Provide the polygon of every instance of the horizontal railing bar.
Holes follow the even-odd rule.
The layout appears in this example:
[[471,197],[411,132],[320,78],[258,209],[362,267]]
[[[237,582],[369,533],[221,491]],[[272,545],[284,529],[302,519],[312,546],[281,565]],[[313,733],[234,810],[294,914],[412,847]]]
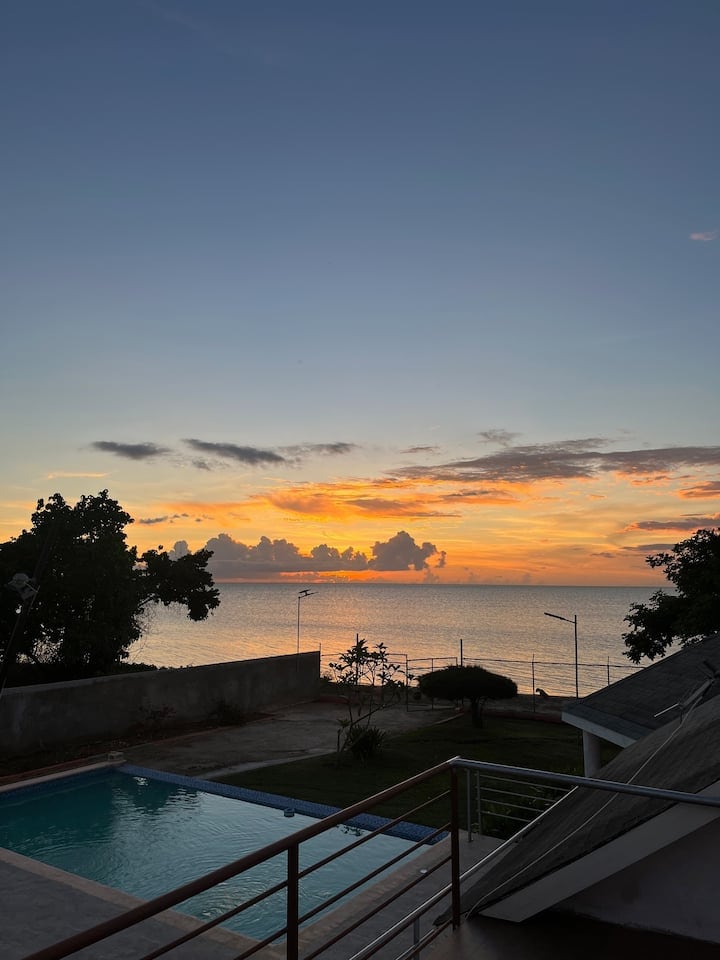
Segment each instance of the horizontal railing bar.
[[[520,797],[526,799],[531,798],[540,799],[544,799],[542,794],[535,794],[527,792],[520,792],[502,788],[491,787],[483,786],[482,793],[484,797],[489,795],[501,797]],[[559,791],[563,795],[568,792],[562,788],[555,788],[555,792]]]
[[608,792],[631,794],[662,800],[712,807],[720,807],[720,797],[707,797],[696,794],[606,780],[512,766],[481,761],[466,760],[462,758],[453,758],[449,763],[460,768],[502,773],[519,773],[524,776],[568,785],[602,790]]
[[500,819],[517,822],[518,823],[526,824],[528,822],[526,817],[522,817],[516,816],[510,813],[502,814],[490,811],[486,813],[489,816],[494,816]]
[[[387,823],[382,825],[366,835],[359,838],[340,850],[330,854],[324,858],[299,872],[298,877],[301,879],[331,862],[381,834],[385,833],[393,827],[403,822],[426,807],[443,799],[448,796],[449,791],[444,791],[412,809],[404,813]],[[427,837],[420,843],[427,843],[429,838]]]
[[483,791],[482,796],[483,802],[495,804],[505,803],[509,805],[524,805],[521,801],[531,801],[552,803],[557,802],[557,800],[540,796],[507,792],[495,791]]
[[369,944],[351,956],[347,960],[366,960],[401,933],[417,920],[443,900],[451,891],[451,884],[448,884],[409,913]]
[[389,896],[384,900],[382,906],[378,909],[371,907],[363,914],[355,919],[352,923],[338,932],[331,940],[327,941],[314,951],[306,955],[302,960],[312,960],[338,942],[395,901],[415,887],[429,878],[433,874],[451,861],[451,856],[449,855],[426,870],[425,874],[419,875]]
[[496,809],[494,808],[505,807],[514,810],[524,810],[537,813],[546,806],[552,805],[550,800],[545,805],[532,806],[509,799],[503,800],[503,798],[487,800],[483,799],[482,807],[486,812],[488,808]]
[[[482,812],[484,816],[493,816],[499,818],[505,818],[509,819],[513,817],[513,813],[516,814],[521,811],[526,811],[535,815],[541,811],[537,808],[529,807],[518,804],[508,803],[501,805],[493,801],[493,806],[486,807],[484,806]],[[514,817],[524,822],[528,819],[527,816]],[[504,807],[509,812],[504,812],[496,807]]]
[[325,910],[329,906],[346,896],[351,892],[387,870],[416,851],[417,849],[425,844],[425,839],[415,844],[410,848],[398,854],[393,858],[370,872],[325,900],[319,906],[315,907],[300,917],[300,922],[305,922],[309,919]]
[[287,926],[284,926],[274,933],[268,936],[261,941],[254,943],[253,946],[247,949],[233,959],[235,960],[245,960],[258,952],[266,946],[270,945],[274,941],[284,934],[287,934]]
[[[249,909],[271,896],[287,888],[287,880],[279,883],[248,900],[208,921],[177,939],[150,953],[143,956],[142,960],[154,960],[180,945],[191,940]],[[278,929],[271,939],[275,939],[286,932],[286,927]]]
[[[531,658],[527,659],[512,659],[477,657],[470,657],[464,656],[464,663],[482,662],[491,663],[524,664],[530,666],[556,666],[567,667],[574,666],[574,661],[544,661]],[[638,671],[645,668],[635,664],[603,661],[586,662],[578,661],[578,666],[589,667],[606,670],[608,666],[631,671]],[[410,660],[409,663],[426,662],[432,658],[425,658],[421,661]],[[437,663],[444,658],[434,658]],[[451,656],[444,659],[453,659]]]
[[347,895],[370,881],[410,855],[422,842],[415,847],[402,852],[398,854],[393,858],[382,865],[372,870],[341,890],[324,900],[322,904],[312,909],[300,917],[300,922],[304,922],[316,915],[324,911],[327,907],[340,900]]
[[[483,784],[500,783],[507,783],[519,786],[524,786],[537,788],[537,784],[532,781],[526,781],[520,780],[514,777],[503,777],[484,774],[480,777]],[[550,784],[546,784],[543,789],[550,789],[559,792],[565,792],[563,787],[557,786]]]
[[420,951],[426,947],[436,939],[439,935],[445,931],[452,921],[448,920],[437,927],[434,927],[421,937],[417,943],[410,946],[399,955],[395,960],[410,960],[412,957],[420,955]]

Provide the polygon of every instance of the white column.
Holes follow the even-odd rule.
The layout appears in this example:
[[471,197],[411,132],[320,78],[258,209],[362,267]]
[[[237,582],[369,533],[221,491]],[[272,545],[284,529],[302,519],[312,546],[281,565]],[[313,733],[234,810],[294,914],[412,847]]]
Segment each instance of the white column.
[[589,777],[595,775],[601,766],[601,739],[595,735],[583,730],[583,746],[584,768],[584,775]]

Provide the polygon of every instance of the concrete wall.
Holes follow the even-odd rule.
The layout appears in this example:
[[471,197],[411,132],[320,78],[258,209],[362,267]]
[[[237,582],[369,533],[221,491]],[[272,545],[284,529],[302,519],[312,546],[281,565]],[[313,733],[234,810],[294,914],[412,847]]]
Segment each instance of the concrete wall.
[[720,841],[720,821],[716,820],[691,834],[678,840],[642,861],[630,866],[563,903],[562,907],[583,915],[617,924],[720,943],[720,916],[717,903],[720,880],[720,863],[717,852]]
[[177,669],[167,669],[117,676],[5,689],[0,700],[0,756],[10,757],[34,752],[64,743],[121,737],[135,729],[143,728],[149,732],[178,723],[199,721],[215,717],[230,720],[272,706],[310,698],[317,693],[320,676],[320,653],[312,652],[300,654]]

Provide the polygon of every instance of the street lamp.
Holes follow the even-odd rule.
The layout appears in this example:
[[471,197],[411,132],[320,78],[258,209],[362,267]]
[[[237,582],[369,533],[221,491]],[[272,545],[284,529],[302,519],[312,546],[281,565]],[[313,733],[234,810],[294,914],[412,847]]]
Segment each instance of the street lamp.
[[308,589],[299,590],[297,601],[297,653],[299,656],[300,648],[300,604],[301,600],[311,595],[314,595],[315,591],[311,591]]
[[574,644],[575,666],[575,681],[576,699],[579,699],[578,665],[578,650],[577,627],[577,617],[576,613],[572,619],[551,613],[545,612],[544,615],[550,617],[564,621],[573,624],[574,628]]

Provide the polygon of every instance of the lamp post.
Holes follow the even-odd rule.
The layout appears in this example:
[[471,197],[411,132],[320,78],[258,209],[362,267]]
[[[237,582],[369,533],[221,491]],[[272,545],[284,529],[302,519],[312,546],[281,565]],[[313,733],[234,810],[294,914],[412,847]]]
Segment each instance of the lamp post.
[[577,627],[577,617],[576,613],[572,619],[551,613],[545,612],[544,615],[553,618],[558,619],[573,624],[574,628],[574,646],[575,668],[575,683],[576,699],[579,699],[578,663],[578,650]]
[[315,591],[311,591],[308,589],[304,589],[299,591],[297,599],[297,653],[299,656],[300,648],[300,606],[301,600],[311,595],[314,595]]

